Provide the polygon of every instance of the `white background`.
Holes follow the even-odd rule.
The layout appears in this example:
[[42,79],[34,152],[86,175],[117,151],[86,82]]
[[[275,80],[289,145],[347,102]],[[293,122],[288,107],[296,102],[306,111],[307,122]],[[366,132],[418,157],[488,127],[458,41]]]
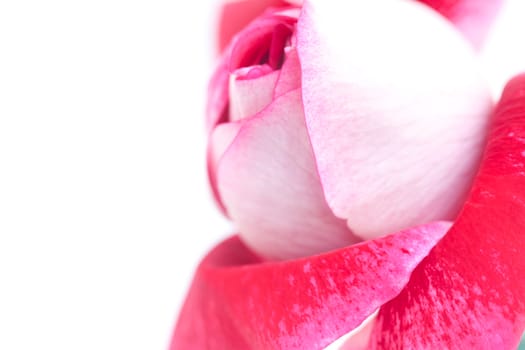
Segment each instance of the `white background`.
[[[231,232],[229,224],[218,214],[209,194],[205,172],[205,141],[203,115],[206,79],[212,69],[214,1],[106,0],[74,1],[0,1],[0,349],[165,349],[181,303],[198,260],[217,241]],[[486,73],[496,92],[507,77],[525,68],[525,47],[523,43],[525,8],[523,0],[509,0],[509,8],[502,16],[490,39],[484,61]]]

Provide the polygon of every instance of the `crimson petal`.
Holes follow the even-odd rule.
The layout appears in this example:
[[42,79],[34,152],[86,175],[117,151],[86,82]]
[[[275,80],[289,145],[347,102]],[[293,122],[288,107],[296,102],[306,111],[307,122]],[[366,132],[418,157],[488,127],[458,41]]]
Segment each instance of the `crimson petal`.
[[516,349],[525,328],[525,261],[524,257],[525,244],[525,75],[520,75],[507,85],[495,114],[495,118],[482,166],[474,183],[471,194],[453,227],[414,272],[409,283],[404,291],[380,310],[372,339],[371,348],[386,349]]
[[200,265],[177,324],[170,349],[321,349],[355,328],[381,305],[396,296],[408,281],[411,272],[441,238],[449,227],[449,223],[437,222],[327,253],[306,258],[281,262],[263,262],[244,245],[237,236],[227,240],[214,249]]

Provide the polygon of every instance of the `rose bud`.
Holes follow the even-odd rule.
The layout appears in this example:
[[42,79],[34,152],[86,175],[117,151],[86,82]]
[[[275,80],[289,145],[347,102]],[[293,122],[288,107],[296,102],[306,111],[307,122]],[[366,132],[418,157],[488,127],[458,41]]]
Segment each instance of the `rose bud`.
[[451,228],[445,223],[433,223],[310,257],[278,262],[264,262],[236,237],[221,243],[201,262],[179,318],[170,346],[170,350],[187,349],[321,349],[353,330],[379,307],[378,317],[370,323],[364,340],[351,337],[342,349],[400,349],[516,349],[525,327],[525,260],[522,255],[525,249],[525,74],[509,82],[495,112],[481,166],[456,221]]
[[[495,112],[490,112],[490,99],[475,71],[471,53],[450,27],[414,3],[368,2],[361,5],[311,1],[301,9],[270,10],[238,34],[226,51],[212,82],[209,121],[211,137],[209,159],[210,178],[219,202],[240,229],[241,236],[233,237],[216,246],[200,264],[175,329],[169,349],[321,349],[351,335],[341,349],[516,349],[525,326],[525,260],[521,258],[525,247],[525,74],[509,82]],[[425,221],[441,217],[456,217],[455,223]],[[387,15],[376,13],[370,4],[380,5]],[[289,259],[284,261],[267,261],[264,257]],[[477,160],[485,147],[480,168]],[[489,125],[488,143],[483,142]],[[374,34],[378,27],[389,30]],[[367,240],[354,244],[358,236]],[[413,227],[394,231],[412,223]],[[378,308],[377,318],[369,319]],[[372,320],[360,331],[366,319]],[[345,244],[339,249],[324,251]]]
[[490,94],[479,75],[471,47],[449,22],[427,6],[410,1],[305,1],[301,8],[270,9],[237,34],[225,51],[211,82],[208,119],[210,138],[208,162],[211,183],[218,201],[237,228],[243,241],[258,254],[269,259],[287,259],[316,254],[406,229],[416,225],[437,220],[454,220],[464,200],[480,160],[492,105]]

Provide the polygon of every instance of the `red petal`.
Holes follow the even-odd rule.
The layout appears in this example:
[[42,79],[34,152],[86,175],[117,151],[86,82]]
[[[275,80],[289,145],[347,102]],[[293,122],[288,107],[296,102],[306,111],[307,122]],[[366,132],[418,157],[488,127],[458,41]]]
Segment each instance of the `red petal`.
[[525,261],[523,257],[525,246],[525,74],[511,81],[507,86],[496,112],[495,119],[482,167],[473,186],[471,194],[455,224],[444,238],[414,272],[409,284],[403,292],[380,310],[373,336],[373,347],[381,349],[516,349],[525,328]]
[[421,2],[433,8],[454,23],[474,45],[478,49],[482,44],[489,30],[491,24],[496,16],[504,1],[502,0],[418,0]]
[[448,223],[434,223],[328,253],[307,258],[275,263],[263,263],[235,237],[222,243],[206,257],[199,268],[175,330],[170,349],[321,349],[355,328],[378,307],[398,294],[408,280],[411,272],[448,229]]

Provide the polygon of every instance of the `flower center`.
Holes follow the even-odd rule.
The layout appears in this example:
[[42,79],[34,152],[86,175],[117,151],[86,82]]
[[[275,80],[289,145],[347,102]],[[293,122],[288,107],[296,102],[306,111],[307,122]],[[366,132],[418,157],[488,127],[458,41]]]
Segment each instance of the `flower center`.
[[230,65],[230,70],[233,71],[240,68],[256,66],[268,66],[273,70],[279,70],[283,65],[285,54],[285,48],[291,45],[291,38],[293,33],[295,22],[289,18],[275,19],[276,23],[270,28],[253,29],[253,32],[247,33],[247,37],[241,37],[233,50]]

